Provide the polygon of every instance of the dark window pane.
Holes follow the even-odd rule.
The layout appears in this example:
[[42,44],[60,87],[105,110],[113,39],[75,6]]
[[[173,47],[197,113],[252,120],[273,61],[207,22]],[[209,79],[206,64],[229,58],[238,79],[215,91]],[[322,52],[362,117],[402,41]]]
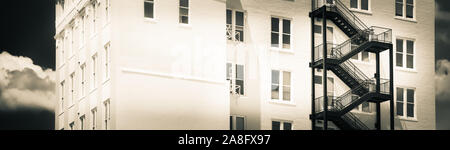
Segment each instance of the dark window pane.
[[232,11],[230,10],[226,10],[226,23],[228,24],[232,24]]
[[279,47],[279,34],[277,33],[271,33],[271,43],[272,47]]
[[362,54],[362,61],[369,62],[369,52],[363,51]]
[[403,67],[403,55],[398,53],[396,55],[396,66],[401,67]]
[[244,95],[244,81],[242,80],[236,80],[236,85],[240,86],[239,87],[239,89],[235,89],[237,90],[235,91],[241,95]]
[[364,10],[368,10],[369,5],[368,0],[361,0],[361,9]]
[[283,122],[283,130],[292,130],[292,124],[290,123],[285,122],[284,124]]
[[290,29],[291,31],[291,21],[289,20],[283,20],[283,33],[291,34],[289,33],[291,33]]
[[411,89],[407,89],[407,102],[410,103],[414,103],[414,95],[415,91]]
[[412,104],[407,104],[407,117],[414,117],[414,105]]
[[180,16],[180,23],[187,24],[188,24],[188,17],[186,16]]
[[358,0],[351,0],[350,3],[350,7],[353,8],[357,8],[358,6]]
[[407,68],[413,69],[414,67],[414,60],[413,55],[407,55],[406,58],[407,56],[406,60],[407,62],[406,66],[407,64]]
[[315,83],[316,84],[322,84],[322,77],[320,76],[316,76],[314,77]]
[[325,1],[329,4],[333,4],[334,2],[333,1],[335,0],[327,0]]
[[245,129],[245,125],[244,118],[242,117],[236,117],[236,130],[244,130]]
[[231,63],[227,63],[226,78],[228,80],[232,79],[231,78],[232,68],[232,64]]
[[410,4],[413,5],[414,1],[412,0],[406,0],[406,4]]
[[153,3],[145,2],[144,5],[144,14],[146,18],[154,18],[153,7]]
[[402,116],[403,116],[403,111],[404,113],[403,107],[404,107],[403,103],[399,102],[398,101],[396,106],[397,110],[397,115]]
[[413,18],[413,6],[410,5],[406,5],[406,17],[409,18]]
[[189,0],[180,0],[180,6],[185,7],[189,7]]
[[403,5],[401,1],[401,0],[399,1],[401,2],[396,2],[395,9],[396,11],[395,12],[396,16],[403,16]]
[[229,119],[230,119],[230,130],[234,129],[233,128],[233,117],[231,115]]
[[236,11],[236,25],[240,26],[244,26],[244,13],[242,12]]
[[369,102],[366,102],[362,103],[362,111],[364,112],[366,112],[370,113],[370,103]]
[[289,49],[290,47],[290,35],[285,35],[284,33],[283,38],[283,48]]
[[403,96],[404,96],[403,90],[405,89],[402,88],[397,88],[397,102],[403,102],[404,100]]
[[236,33],[235,38],[239,41],[243,42],[244,40],[244,31],[240,30],[236,30]]
[[272,121],[272,130],[280,130],[280,122],[276,121]]
[[314,33],[321,34],[322,33],[322,29],[321,26],[317,25],[314,25]]
[[279,19],[277,18],[271,18],[271,25],[272,23],[271,31],[278,32],[279,32]]
[[407,40],[407,45],[406,46],[408,55],[409,54],[414,54],[414,41],[411,41]]
[[399,39],[396,40],[396,46],[397,44],[396,48],[396,51],[399,52],[403,52],[403,40]]
[[185,8],[180,8],[180,15],[183,16],[188,16],[189,14],[189,10]]

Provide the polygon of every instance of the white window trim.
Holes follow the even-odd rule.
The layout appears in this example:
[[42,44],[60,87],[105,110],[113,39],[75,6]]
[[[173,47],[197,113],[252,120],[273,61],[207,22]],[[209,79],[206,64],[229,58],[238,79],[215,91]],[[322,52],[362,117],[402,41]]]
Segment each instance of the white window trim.
[[[278,40],[279,39],[278,47],[272,47],[271,42],[269,44],[271,45],[269,46],[272,50],[276,51],[292,53],[294,53],[293,30],[293,21],[292,17],[283,17],[275,15],[271,15],[270,17],[270,21],[273,19],[271,18],[275,18],[279,19],[279,30],[278,32],[279,36]],[[283,48],[283,20],[289,20],[290,22],[290,48]],[[272,32],[270,28],[271,34]],[[271,41],[270,39],[269,41]],[[270,27],[271,29],[271,26]]]
[[349,6],[349,10],[351,10],[351,11],[360,13],[365,14],[372,14],[371,4],[371,0],[368,0],[368,10],[363,10],[361,6],[362,6],[361,0],[357,0],[357,8],[352,8],[351,6],[351,2]]
[[79,125],[80,129],[79,127],[80,130],[85,130],[86,117],[84,114],[80,116],[79,119],[79,123],[80,121]]
[[280,130],[284,130],[284,123],[290,123],[291,125],[291,130],[294,130],[294,122],[292,121],[277,119],[272,119],[270,123],[271,123],[271,129],[270,127],[271,131],[273,127],[272,128],[272,123],[273,121],[280,122]]
[[59,87],[60,85],[60,90],[61,90],[59,102],[60,106],[60,111],[59,113],[60,115],[64,113],[66,97],[65,99],[65,81],[63,81],[65,80],[61,81]]
[[[231,40],[227,39],[227,41],[234,41],[242,43],[246,43],[246,23],[245,23],[247,12],[243,10],[239,9],[236,9],[228,8],[225,10],[230,10],[231,12],[231,21],[232,19],[231,26],[231,32],[232,32],[230,36],[232,37]],[[243,14],[243,20],[244,24],[243,29],[244,34],[243,39],[244,37],[243,41],[237,40],[236,37],[236,12],[242,12]]]
[[397,19],[405,21],[416,22],[417,22],[416,17],[417,19],[416,14],[417,16],[416,12],[416,8],[417,6],[416,1],[418,0],[413,0],[413,18],[407,18],[406,15],[406,0],[402,0],[403,3],[402,8],[402,16],[396,16],[395,12],[396,10],[395,11],[396,2],[397,1],[393,0],[394,6],[393,4],[394,8],[394,18]]
[[95,54],[91,56],[91,64],[92,62],[91,68],[91,72],[90,76],[91,80],[92,81],[90,85],[91,85],[91,93],[97,89],[98,85],[97,86],[98,74],[98,55],[96,52]]
[[[294,105],[295,105],[295,102],[293,98],[293,73],[291,70],[287,69],[271,69],[270,76],[270,84],[269,88],[270,94],[269,93],[270,97],[269,95],[270,102],[283,104]],[[283,87],[284,89],[283,80],[284,80],[283,77],[284,72],[288,72],[292,75],[290,75],[291,79],[290,92],[290,100],[283,100]],[[272,82],[272,71],[279,71],[279,82],[278,84],[279,88],[278,99],[272,99],[271,93],[272,89],[271,90]]]
[[232,118],[232,128],[229,130],[238,130],[236,129],[237,125],[237,117],[244,118],[244,130],[247,130],[247,117],[242,115],[230,115]]
[[[395,42],[398,42],[397,41],[397,39],[403,40],[403,51],[402,56],[403,60],[402,64],[403,63],[401,67],[400,67],[396,65],[397,61],[396,54],[398,53],[397,50],[397,43],[396,43],[395,44],[394,48],[395,46],[394,57],[393,55],[395,62],[394,60],[395,69],[401,71],[416,73],[417,73],[416,58],[417,53],[416,48],[416,40],[412,38],[400,37],[396,37],[395,40]],[[413,68],[407,68],[407,41],[413,41]]]
[[81,95],[80,93],[79,101],[80,101],[85,98],[86,94],[86,88],[87,84],[86,79],[87,79],[86,75],[87,67],[86,63],[82,63],[84,64],[80,65],[80,74],[81,72],[80,79],[80,89]]
[[[395,116],[402,120],[411,121],[418,121],[417,118],[417,89],[413,87],[403,86],[396,86],[398,87],[394,88],[395,94],[394,99],[395,97],[394,109],[395,107]],[[407,114],[407,92],[408,88],[410,90],[414,90],[414,107],[413,109],[414,113],[414,117],[408,117]],[[403,99],[404,97],[403,104],[403,116],[399,116],[397,113],[397,88],[403,88]]]
[[104,62],[102,66],[103,66],[104,70],[103,77],[104,77],[103,79],[103,83],[102,81],[103,84],[109,80],[110,80],[111,74],[111,43],[109,42],[107,42],[107,45],[106,43],[103,50],[104,50],[103,54],[104,52]]
[[[108,99],[106,99],[103,103],[104,109],[105,111],[103,115],[105,115],[102,118],[102,123],[105,130],[111,129],[111,102],[109,97]],[[108,123],[104,122],[107,121],[108,121]],[[108,103],[108,107],[107,105]]]
[[237,66],[239,65],[243,67],[243,80],[244,84],[243,82],[244,87],[243,90],[244,94],[239,94],[240,96],[244,96],[244,98],[247,94],[247,90],[246,89],[247,85],[245,84],[247,84],[246,75],[246,65],[237,63],[236,64],[232,64],[232,70],[234,70],[234,72],[232,72],[232,74],[231,78],[233,81],[233,85],[237,85],[236,80],[237,82]]
[[70,76],[71,83],[70,88],[71,91],[69,91],[71,95],[69,104],[69,108],[73,107],[75,105],[76,95],[76,78],[75,80],[76,76],[75,71],[71,73]]

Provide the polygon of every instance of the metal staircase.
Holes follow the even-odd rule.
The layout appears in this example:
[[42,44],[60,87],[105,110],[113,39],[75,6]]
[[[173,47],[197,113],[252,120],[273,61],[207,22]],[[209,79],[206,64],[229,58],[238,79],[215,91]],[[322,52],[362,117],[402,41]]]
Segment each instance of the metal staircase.
[[[368,27],[341,2],[338,0],[313,0],[313,11],[309,14],[311,18],[325,18],[332,21],[337,26],[350,38],[338,45],[331,43],[324,43],[313,48],[313,52],[312,61],[310,65],[312,69],[318,68],[323,69],[326,65],[326,70],[330,70],[348,86],[350,90],[338,97],[330,96],[324,97],[314,98],[312,106],[314,110],[311,116],[312,120],[321,119],[332,121],[338,127],[343,130],[369,130],[370,128],[366,125],[354,114],[350,111],[357,107],[364,102],[369,102],[380,103],[392,99],[391,85],[390,80],[382,80],[379,75],[379,67],[377,67],[377,75],[372,79],[368,77],[357,67],[349,59],[355,55],[363,51],[369,52],[377,54],[377,66],[379,66],[379,53],[392,48],[392,30],[380,27]],[[326,52],[326,58],[323,57]],[[325,51],[324,47],[327,47]]]

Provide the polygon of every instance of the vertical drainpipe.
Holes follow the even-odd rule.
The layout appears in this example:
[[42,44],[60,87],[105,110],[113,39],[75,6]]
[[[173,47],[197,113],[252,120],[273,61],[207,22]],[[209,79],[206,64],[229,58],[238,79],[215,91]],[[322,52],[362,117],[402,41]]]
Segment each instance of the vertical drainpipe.
[[324,110],[323,114],[324,122],[323,121],[324,130],[327,130],[328,128],[328,120],[327,116],[328,106],[327,79],[327,68],[326,64],[327,56],[327,31],[326,10],[326,6],[323,6],[322,9],[322,19],[323,23],[322,27],[323,47],[323,80],[322,80],[324,101]]

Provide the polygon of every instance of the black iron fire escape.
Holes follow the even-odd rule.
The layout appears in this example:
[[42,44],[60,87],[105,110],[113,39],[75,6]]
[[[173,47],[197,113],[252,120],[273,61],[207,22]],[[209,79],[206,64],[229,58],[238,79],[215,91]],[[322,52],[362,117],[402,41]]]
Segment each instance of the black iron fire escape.
[[[332,122],[338,127],[343,130],[368,130],[371,129],[355,115],[350,111],[357,107],[364,102],[376,103],[376,121],[375,126],[377,130],[381,129],[381,112],[380,103],[390,101],[390,129],[394,130],[393,111],[393,67],[392,30],[380,27],[368,27],[339,0],[312,0],[312,10],[309,14],[311,21],[312,34],[311,39],[312,46],[311,53],[311,63],[310,63],[312,78],[312,113],[310,117],[312,121],[312,129],[316,129],[316,120],[323,120],[323,129],[328,130],[328,121]],[[376,54],[376,73],[373,78],[370,78],[354,65],[349,59],[363,51]],[[337,97],[328,95],[327,88],[327,74],[328,70],[332,72],[346,84],[351,90]],[[337,45],[327,42],[327,20],[330,20],[346,34],[350,39]],[[389,79],[381,79],[380,74],[380,53],[389,49]],[[315,97],[315,69],[323,69],[323,97]],[[322,44],[315,46],[315,29],[315,18],[322,18]]]

